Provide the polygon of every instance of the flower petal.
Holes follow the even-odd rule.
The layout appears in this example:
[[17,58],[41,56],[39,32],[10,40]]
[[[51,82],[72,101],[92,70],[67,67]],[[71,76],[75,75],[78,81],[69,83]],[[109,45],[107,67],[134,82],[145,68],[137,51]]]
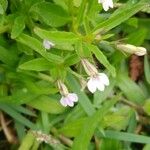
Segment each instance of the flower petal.
[[78,101],[78,97],[77,94],[73,93],[69,93],[67,97],[71,100],[71,101],[76,102]]
[[43,45],[45,49],[49,49],[53,47],[54,45],[55,44],[46,39],[43,40]]
[[91,93],[94,93],[95,92],[97,87],[95,83],[95,78],[91,77],[88,82],[87,85],[88,88]]
[[68,106],[73,107],[74,106],[74,102],[70,99],[70,96],[69,98],[67,94],[66,101]]
[[108,11],[109,7],[108,3],[107,2],[103,2],[102,5],[104,10],[107,11]]
[[110,8],[108,7],[113,8],[113,0],[98,0],[98,3],[101,3],[104,10],[106,11]]
[[100,80],[99,75],[96,79],[96,83],[95,81],[96,86],[99,91],[104,91],[105,87],[106,86],[102,83],[104,82],[101,82],[101,78]]
[[103,1],[102,0],[98,0],[98,3],[102,3]]
[[65,97],[62,96],[61,100],[60,98],[60,104],[61,102],[62,106],[66,107],[68,105]]
[[106,74],[104,73],[99,73],[99,78],[104,85],[108,86],[109,84],[109,80]]
[[142,56],[146,54],[147,50],[143,47],[137,47],[137,51],[134,53],[138,56]]
[[112,8],[113,8],[113,0],[108,0],[109,7]]

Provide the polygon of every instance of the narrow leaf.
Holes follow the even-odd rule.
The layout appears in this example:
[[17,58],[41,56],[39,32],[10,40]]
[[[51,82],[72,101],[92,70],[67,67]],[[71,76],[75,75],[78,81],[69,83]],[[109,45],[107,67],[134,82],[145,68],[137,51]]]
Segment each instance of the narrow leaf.
[[61,113],[65,110],[64,108],[58,101],[51,98],[47,96],[41,96],[37,98],[32,101],[31,101],[28,103],[26,103],[34,108],[38,109],[38,110],[53,114],[57,114]]
[[107,57],[102,53],[100,49],[97,49],[99,48],[93,45],[88,45],[89,49],[91,49],[91,50],[95,55],[96,57],[99,61],[101,63],[109,70],[113,77],[117,76],[116,75],[116,72],[114,67],[111,65],[107,59]]
[[148,60],[148,57],[149,56],[145,55],[144,60],[144,71],[146,80],[150,85],[150,64]]
[[146,136],[140,135],[129,133],[122,132],[109,130],[105,130],[107,131],[104,131],[104,135],[103,135],[99,132],[98,131],[97,136],[105,138],[114,139],[124,141],[126,141],[138,143],[145,143],[150,144],[150,137]]
[[35,129],[35,125],[30,121],[24,117],[19,113],[15,110],[12,108],[8,106],[10,105],[2,104],[1,102],[0,107],[0,109],[4,111],[4,112],[8,114],[16,120],[26,126],[30,128]]
[[48,2],[42,2],[40,3],[35,4],[37,5],[33,5],[30,11],[36,13],[40,16],[39,20],[40,20],[41,22],[40,17],[46,24],[54,27],[58,27],[66,24],[70,19],[69,15],[68,14],[63,8],[58,5]]
[[41,29],[37,27],[35,27],[34,31],[39,37],[43,39],[47,39],[57,44],[69,43],[69,44],[73,43],[72,44],[76,42],[79,38],[78,36],[71,32],[59,31],[49,31]]
[[27,70],[40,71],[44,71],[49,70],[53,67],[55,66],[47,60],[43,58],[35,58],[37,59],[33,59],[20,65],[19,68],[22,69]]
[[114,12],[115,14],[116,15],[112,14],[112,17],[111,17],[105,21],[99,24],[93,29],[93,33],[96,34],[97,34],[102,31],[106,32],[117,26],[128,19],[135,14],[141,10],[145,7],[147,6],[147,2],[139,1],[141,2],[130,4],[130,8],[128,5],[118,12],[118,10],[116,14],[116,12]]
[[94,132],[99,123],[108,112],[111,107],[116,103],[116,100],[113,100],[109,101],[102,107],[93,115],[86,120],[81,130],[79,135],[76,137],[74,141],[72,150],[84,150],[88,149],[88,145],[90,141],[90,139],[91,139]]
[[140,87],[133,81],[128,77],[122,74],[121,73],[118,77],[117,86],[118,84],[118,86],[129,100],[135,102],[139,104],[142,104],[146,98],[146,95],[145,97],[144,93]]
[[25,27],[25,17],[23,16],[20,16],[16,17],[16,18],[12,27],[11,38],[13,39],[19,36],[22,32]]
[[35,51],[41,55],[46,59],[51,62],[56,63],[54,64],[59,64],[63,62],[63,58],[61,58],[61,57],[51,53],[48,53],[44,48],[42,44],[42,42],[41,42],[35,38],[32,37],[25,34],[21,34],[16,40],[21,43],[26,45],[27,46],[31,48]]
[[87,96],[84,92],[80,90],[81,88],[80,86],[74,77],[70,74],[69,74],[67,78],[68,84],[72,90],[74,92],[78,95],[79,99],[79,102],[82,107],[86,113],[90,116],[94,114],[93,113],[95,112],[95,110],[92,104]]

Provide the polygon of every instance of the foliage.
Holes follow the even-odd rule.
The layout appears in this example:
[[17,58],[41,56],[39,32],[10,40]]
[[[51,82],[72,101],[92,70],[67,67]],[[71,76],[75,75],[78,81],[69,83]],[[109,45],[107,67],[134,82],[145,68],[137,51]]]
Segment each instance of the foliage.
[[[150,122],[149,118],[150,112],[150,63],[149,59],[150,39],[150,30],[149,26],[150,22],[149,16],[150,4],[149,0],[114,0],[114,8],[105,12],[97,0],[1,0],[0,3],[0,138],[3,139],[0,143],[0,149],[8,146],[8,144],[3,144],[3,141],[9,141],[9,149],[30,150],[63,150],[67,149],[78,150],[107,150],[111,149],[116,150],[134,150],[139,149],[148,150],[150,145],[149,128]],[[93,95],[88,91],[83,83],[89,79],[82,63],[82,59],[87,59],[90,63],[94,64],[99,72],[105,72],[109,77],[110,84],[106,87],[104,91],[96,91]],[[140,47],[143,46],[147,49],[147,55],[138,58],[138,63],[142,63],[142,67],[136,69],[136,63],[131,63],[132,57],[116,47],[119,43],[130,44]],[[78,101],[73,108],[63,107],[60,102],[62,93],[57,85],[58,80],[63,81],[69,90],[78,95]],[[47,143],[38,141],[38,130],[52,138]],[[55,44],[51,49],[45,49],[43,43],[45,39]],[[137,74],[136,80],[132,80],[131,75]]]

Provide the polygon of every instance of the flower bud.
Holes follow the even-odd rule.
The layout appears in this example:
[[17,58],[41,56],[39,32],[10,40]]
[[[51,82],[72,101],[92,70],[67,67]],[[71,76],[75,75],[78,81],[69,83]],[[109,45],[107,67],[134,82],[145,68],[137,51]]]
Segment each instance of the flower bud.
[[142,56],[146,54],[146,49],[143,47],[137,47],[133,45],[129,44],[118,44],[117,47],[118,49],[123,50],[123,51],[128,53],[133,54],[140,56]]
[[147,52],[147,50],[143,47],[137,47],[138,51],[135,52],[136,55],[141,56],[145,55]]
[[54,46],[56,45],[50,41],[46,39],[43,40],[43,45],[45,49],[50,49]]
[[98,71],[94,65],[90,63],[87,59],[82,59],[81,62],[84,68],[86,73],[90,76],[92,76],[98,74]]
[[61,95],[65,96],[69,94],[67,93],[69,93],[67,88],[64,83],[60,80],[58,80],[57,83],[59,90],[61,94]]

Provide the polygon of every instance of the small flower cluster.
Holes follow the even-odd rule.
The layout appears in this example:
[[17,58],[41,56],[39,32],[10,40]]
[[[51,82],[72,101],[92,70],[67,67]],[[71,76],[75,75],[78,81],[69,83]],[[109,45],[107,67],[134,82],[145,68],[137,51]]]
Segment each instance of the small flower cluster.
[[[109,85],[109,80],[106,74],[104,73],[99,73],[95,66],[92,64],[86,59],[82,59],[81,62],[82,65],[85,71],[89,77],[87,78],[88,80],[86,84],[87,87],[90,92],[93,93],[97,91],[95,90],[104,91],[105,87]],[[60,102],[64,107],[68,106],[73,107],[75,103],[76,102],[78,101],[78,97],[77,94],[73,93],[69,93],[69,92],[65,84],[60,80],[58,80],[57,83],[60,93],[62,96],[60,100]],[[129,53],[139,55],[137,56],[142,56],[146,54],[146,49],[143,47],[137,47],[133,45],[127,44],[119,44],[118,43],[117,48]],[[45,49],[49,49],[56,45],[53,44],[53,43],[47,40],[44,40],[43,43],[43,47],[44,45]],[[101,0],[101,2],[104,2],[106,0]],[[84,84],[85,86],[85,83]]]
[[[84,68],[86,73],[89,75],[88,79],[87,86],[90,92],[93,93],[97,91],[95,90],[104,91],[105,87],[109,85],[109,80],[106,74],[104,73],[99,73],[95,66],[92,64],[86,59],[82,59],[81,61],[81,65],[82,64]],[[68,106],[73,107],[75,102],[79,101],[78,100],[78,98],[77,94],[73,93],[69,93],[67,88],[65,84],[60,80],[58,80],[57,83],[59,90],[62,96],[61,100],[60,98],[60,102],[64,107]]]
[[[109,80],[106,74],[102,73],[98,73],[98,71],[94,65],[90,63],[87,59],[83,59],[81,60],[81,64],[82,64],[84,68],[86,73],[89,75],[88,80],[88,82],[86,84],[90,92],[93,93],[98,89],[100,91],[104,91],[105,87],[109,85]],[[78,97],[76,93],[69,93],[69,92],[66,86],[61,80],[57,80],[57,85],[59,90],[62,97],[61,96],[60,102],[64,107],[68,106],[73,107],[75,103],[76,102],[78,101]],[[55,45],[51,42],[47,40],[44,40],[43,42],[43,46],[47,49],[49,49]]]
[[36,138],[37,141],[42,142],[48,143],[52,145],[56,145],[60,143],[59,141],[50,135],[48,135],[41,132],[43,131],[32,131],[32,133]]

